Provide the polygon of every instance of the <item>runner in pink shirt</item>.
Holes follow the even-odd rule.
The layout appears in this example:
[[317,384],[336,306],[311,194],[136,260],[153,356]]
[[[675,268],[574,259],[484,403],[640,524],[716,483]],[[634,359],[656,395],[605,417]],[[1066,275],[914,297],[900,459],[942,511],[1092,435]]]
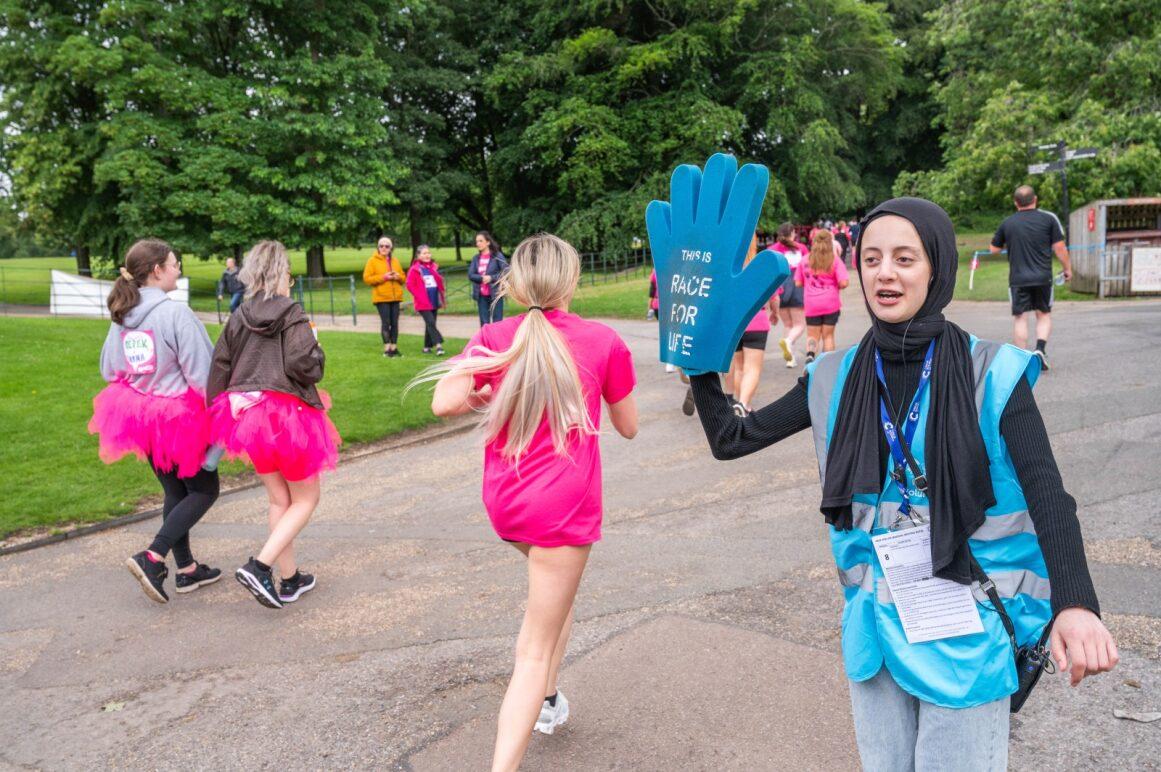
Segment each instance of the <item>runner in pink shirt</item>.
[[528,557],[528,603],[517,642],[515,666],[499,715],[492,769],[517,769],[534,729],[549,735],[568,718],[568,701],[556,689],[557,673],[566,648],[572,621],[572,605],[592,544],[600,539],[603,508],[599,438],[602,401],[607,403],[611,424],[622,437],[632,438],[637,432],[637,411],[633,391],[636,381],[630,350],[613,329],[567,312],[580,277],[580,258],[574,247],[552,235],[540,234],[524,240],[513,252],[509,272],[498,291],[530,309],[525,314],[483,326],[460,357],[425,370],[416,381],[439,379],[431,407],[440,417],[480,412],[486,441],[482,498],[495,532]]
[[[779,252],[786,258],[792,273],[785,283],[778,289],[772,302],[773,310],[781,321],[786,335],[778,341],[787,368],[794,368],[798,364],[793,352],[794,343],[806,330],[803,302],[803,290],[795,285],[793,269],[807,257],[809,250],[795,239],[795,228],[790,222],[781,224],[777,231],[777,240],[769,249]],[[773,312],[769,317],[772,324],[777,321]]]
[[804,303],[808,341],[807,364],[813,361],[820,346],[822,351],[833,351],[835,347],[834,332],[841,310],[841,290],[849,286],[849,277],[846,266],[834,256],[834,238],[828,230],[819,229],[815,235],[809,258],[799,263],[794,272],[795,286],[804,288]]
[[[758,310],[745,329],[737,345],[733,358],[729,375],[732,379],[728,384],[736,398],[732,400],[735,413],[742,417],[752,412],[751,404],[760,381],[765,349],[771,327],[770,317],[774,301],[773,296],[767,304]],[[757,236],[752,241],[747,262],[756,259],[762,259],[762,253],[757,253]]]

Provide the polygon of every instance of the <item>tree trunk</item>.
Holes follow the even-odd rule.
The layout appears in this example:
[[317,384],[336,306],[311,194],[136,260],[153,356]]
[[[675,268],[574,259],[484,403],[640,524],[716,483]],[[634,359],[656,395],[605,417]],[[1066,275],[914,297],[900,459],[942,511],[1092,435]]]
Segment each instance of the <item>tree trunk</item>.
[[409,211],[410,237],[412,252],[413,256],[421,243],[421,238],[419,224],[419,214],[416,206],[411,203]]
[[324,247],[321,245],[311,245],[307,251],[307,275],[313,278],[318,278],[326,276],[324,253]]
[[244,254],[242,245],[235,245],[233,249],[236,265],[240,268],[242,264]]
[[453,229],[454,237],[454,241],[456,257],[456,262],[462,262],[463,258],[462,255],[460,234],[457,227]]
[[78,275],[88,276],[92,276],[91,263],[90,247],[86,245],[78,245],[75,247],[77,271]]

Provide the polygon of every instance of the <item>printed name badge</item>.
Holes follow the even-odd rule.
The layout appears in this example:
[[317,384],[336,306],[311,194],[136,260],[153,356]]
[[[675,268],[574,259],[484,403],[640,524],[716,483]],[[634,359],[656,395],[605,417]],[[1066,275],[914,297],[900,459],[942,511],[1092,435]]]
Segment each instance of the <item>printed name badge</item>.
[[746,266],[745,262],[769,182],[769,171],[763,166],[748,163],[739,170],[735,157],[717,153],[706,162],[704,172],[694,165],[678,165],[671,178],[670,201],[652,201],[646,211],[646,223],[657,276],[661,361],[682,367],[691,372],[726,372],[737,342],[748,323],[790,273],[784,256],[765,250]]
[[968,586],[932,576],[930,525],[925,524],[872,537],[872,541],[892,595],[908,642],[913,644],[982,632],[983,628],[977,605]]
[[123,352],[130,374],[150,374],[156,371],[157,358],[156,347],[153,332],[149,330],[123,330],[121,334]]
[[434,276],[430,274],[423,274],[424,285],[428,289],[433,289],[437,288],[437,284],[436,280]]

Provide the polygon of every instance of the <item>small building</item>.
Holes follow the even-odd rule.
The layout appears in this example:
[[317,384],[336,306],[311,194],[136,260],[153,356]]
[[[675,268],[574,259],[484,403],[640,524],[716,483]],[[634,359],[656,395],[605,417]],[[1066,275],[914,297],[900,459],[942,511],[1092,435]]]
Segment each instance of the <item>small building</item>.
[[1161,294],[1161,197],[1096,200],[1072,211],[1069,220],[1070,252],[1073,270],[1071,287],[1074,291],[1097,294],[1099,298],[1130,295]]

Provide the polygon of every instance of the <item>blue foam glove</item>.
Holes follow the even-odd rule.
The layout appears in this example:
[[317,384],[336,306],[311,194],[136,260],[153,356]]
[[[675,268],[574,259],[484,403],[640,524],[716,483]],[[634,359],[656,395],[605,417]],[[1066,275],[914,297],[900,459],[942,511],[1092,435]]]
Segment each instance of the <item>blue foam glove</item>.
[[704,172],[695,165],[678,165],[671,178],[671,202],[652,201],[646,210],[646,223],[658,281],[661,362],[680,366],[689,374],[727,371],[738,340],[757,311],[789,275],[789,265],[779,253],[766,251],[746,267],[745,259],[753,237],[769,181],[769,173],[765,166],[746,163],[739,172],[735,157],[717,153],[707,160]]

